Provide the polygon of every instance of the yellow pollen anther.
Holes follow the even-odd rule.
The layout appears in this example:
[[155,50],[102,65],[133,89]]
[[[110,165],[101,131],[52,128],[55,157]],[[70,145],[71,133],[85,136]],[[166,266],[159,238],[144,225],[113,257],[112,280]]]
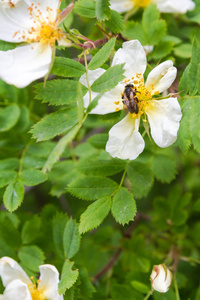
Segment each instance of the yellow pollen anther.
[[117,102],[114,102],[114,104],[119,105],[119,101],[115,101]]
[[37,288],[36,284],[34,283],[32,283],[28,285],[28,288],[30,292],[32,299],[33,300],[45,300],[45,298],[42,290]]
[[41,11],[39,8],[40,4],[38,1],[37,5],[31,4],[31,6],[27,8],[27,10],[30,16],[30,18],[34,24],[31,28],[25,31],[18,31],[14,33],[13,38],[17,35],[19,40],[23,38],[27,43],[39,42],[43,45],[47,45],[54,46],[55,42],[61,39],[65,36],[61,28],[58,28],[58,24],[57,21],[51,21],[52,17],[52,13],[53,9],[51,7],[47,7],[46,9],[47,13],[43,16]]
[[143,7],[143,8],[150,4],[152,0],[132,0],[136,8],[137,7]]
[[116,108],[115,110],[116,112],[119,111],[119,108]]

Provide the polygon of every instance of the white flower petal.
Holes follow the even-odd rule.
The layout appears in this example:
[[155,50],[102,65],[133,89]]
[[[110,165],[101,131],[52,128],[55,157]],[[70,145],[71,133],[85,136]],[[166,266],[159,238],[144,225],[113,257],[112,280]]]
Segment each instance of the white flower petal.
[[43,292],[45,299],[52,300],[59,300],[60,298],[60,296],[58,292],[59,274],[56,268],[52,265],[46,264],[47,265],[42,265],[39,267],[40,271],[40,281],[38,285],[38,289],[41,289]]
[[[88,70],[88,77],[89,85],[91,86],[95,80],[99,78],[105,71],[104,69],[100,68],[99,68],[95,70]],[[86,74],[84,74],[79,78],[80,83],[87,87],[88,87],[87,81]],[[84,107],[87,108],[89,104],[89,93],[88,91],[84,97],[83,96],[84,103]],[[91,92],[91,100],[93,100],[98,94],[99,93],[93,92]]]
[[[22,0],[17,3],[17,5],[13,8],[11,8],[4,5],[0,3],[0,39],[6,41],[11,42],[15,42],[20,43],[18,42],[26,41],[26,37],[22,38],[22,34],[16,35],[15,34],[18,30],[27,32],[27,30],[31,28],[34,24],[33,19],[31,19],[28,10],[27,12],[28,5]],[[20,41],[19,37],[21,37]]]
[[191,0],[154,0],[154,1],[157,5],[158,8],[160,12],[167,13],[180,13],[184,14],[185,13],[189,10],[193,10],[195,7],[195,3]]
[[44,76],[48,73],[52,58],[52,48],[49,46],[42,48],[40,47],[39,43],[35,43],[35,44],[18,47],[12,50],[4,51],[0,51],[0,66],[1,64],[0,73],[0,78],[9,84],[15,85],[17,87],[22,88],[26,86],[31,83],[31,82]]
[[171,59],[160,64],[151,71],[148,76],[146,81],[145,85],[147,89],[151,90],[151,85],[155,86],[154,87],[152,91],[152,95],[153,94],[157,91],[160,93],[161,93],[166,90],[171,86],[175,79],[176,78],[177,70],[174,66],[173,68],[173,61],[172,63]]
[[116,87],[109,91],[103,94],[101,98],[99,100],[97,106],[90,112],[93,114],[98,114],[102,115],[113,112],[124,109],[123,108],[123,106],[121,94],[122,93],[124,89],[124,85],[120,83],[116,86]]
[[[26,35],[32,27],[36,28],[36,24],[39,22],[34,23],[35,19],[30,14],[29,10],[26,10],[33,4],[38,8],[32,11],[33,14],[38,15],[37,9],[40,10],[42,18],[42,20],[47,22],[47,23],[51,22],[55,22],[58,13],[57,10],[60,4],[59,0],[55,0],[47,1],[49,0],[37,1],[22,0],[17,2],[15,6],[11,8],[8,6],[0,2],[0,39],[6,41],[11,42],[15,42],[20,43],[18,42],[26,41],[27,39]],[[19,30],[18,34],[14,34]]]
[[167,292],[171,284],[172,279],[171,274],[168,268],[164,265],[156,265],[158,266],[154,266],[153,270],[150,277],[151,278],[152,286],[153,289],[161,293],[163,293]]
[[8,284],[14,280],[19,279],[25,283],[30,285],[31,281],[27,275],[17,262],[11,258],[7,257],[2,257],[0,260],[0,275],[4,286],[6,287]]
[[[99,78],[106,70],[105,70],[101,68],[98,68],[94,70],[88,70],[88,77],[89,85],[91,86],[95,80]],[[87,87],[88,87],[87,81],[86,74],[83,74],[80,78],[79,80],[81,84],[82,84]]]
[[27,285],[23,282],[20,280],[13,280],[6,288],[4,292],[4,298],[2,299],[9,300],[32,300],[32,298]]
[[133,118],[131,114],[128,114],[125,118],[120,121],[120,122],[113,126],[109,132],[109,137],[108,141],[106,145],[106,151],[113,157],[117,157],[123,159],[128,159],[132,160],[136,159],[143,150],[144,148],[144,141],[141,135],[138,131],[139,125],[139,119],[135,118]]
[[125,1],[117,0],[111,0],[110,3],[110,8],[113,10],[117,11],[119,13],[123,13],[132,9],[134,5],[133,1],[129,0],[123,0]]
[[115,54],[112,62],[112,66],[125,63],[124,70],[125,70],[124,75],[128,78],[130,79],[138,73],[138,74],[142,74],[145,72],[146,66],[146,55],[142,45],[141,44],[138,40],[132,40],[123,43],[122,48],[118,49]]
[[148,120],[150,124],[151,132],[152,137],[157,145],[162,148],[167,147],[174,143],[176,141],[177,137],[177,132],[179,128],[179,123],[181,119],[182,115],[180,106],[177,100],[177,98],[167,98],[169,99],[159,100],[152,100],[151,103],[153,104],[153,108],[146,111],[147,117],[148,115]]

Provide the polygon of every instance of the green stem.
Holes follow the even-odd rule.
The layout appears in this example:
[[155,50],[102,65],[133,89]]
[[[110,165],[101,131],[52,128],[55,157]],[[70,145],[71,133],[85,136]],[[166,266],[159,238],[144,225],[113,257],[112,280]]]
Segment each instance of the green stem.
[[176,276],[174,276],[174,286],[175,290],[176,300],[180,300],[179,289],[178,291],[178,286],[176,278]]
[[145,300],[149,299],[150,295],[151,297],[151,292],[150,290],[146,296],[145,296],[143,300]]
[[90,104],[92,100],[91,97],[91,88],[89,82],[88,72],[87,57],[86,51],[84,51],[84,57],[86,72],[86,79],[88,88],[89,96],[89,104]]

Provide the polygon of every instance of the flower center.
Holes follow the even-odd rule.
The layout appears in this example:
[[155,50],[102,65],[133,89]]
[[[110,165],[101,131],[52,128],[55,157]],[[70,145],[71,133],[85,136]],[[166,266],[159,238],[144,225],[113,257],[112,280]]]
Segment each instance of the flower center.
[[54,46],[56,40],[60,40],[65,35],[62,31],[62,29],[58,28],[58,17],[55,22],[55,16],[53,11],[50,7],[46,7],[46,9],[45,13],[39,8],[40,4],[35,5],[32,3],[30,7],[27,8],[28,12],[29,12],[30,18],[34,24],[29,30],[21,32],[20,30],[16,32],[15,33],[13,37],[14,37],[19,34],[19,40],[26,40],[27,43],[39,42],[43,45],[47,45]]
[[[125,109],[127,109],[131,113],[133,117],[137,117],[140,115],[144,115],[147,110],[152,109],[153,105],[152,99],[152,95],[158,94],[158,92],[156,92],[152,93],[152,92],[154,88],[153,84],[149,89],[146,88],[144,84],[144,80],[141,74],[136,74],[136,77],[132,77],[130,81],[130,79],[125,79],[124,81],[126,84],[125,88],[122,94],[122,102],[123,104]],[[117,104],[117,102],[114,103]]]
[[36,285],[37,284],[32,283],[28,285],[29,290],[32,298],[32,300],[45,300],[45,298],[43,294],[43,291],[41,289],[39,290]]
[[151,0],[133,0],[135,8],[136,7],[144,7],[148,6],[151,2]]
[[53,24],[42,24],[39,30],[39,35],[37,37],[37,41],[42,43],[43,44],[50,44],[52,47],[55,44],[56,40],[60,40],[63,35],[62,30]]

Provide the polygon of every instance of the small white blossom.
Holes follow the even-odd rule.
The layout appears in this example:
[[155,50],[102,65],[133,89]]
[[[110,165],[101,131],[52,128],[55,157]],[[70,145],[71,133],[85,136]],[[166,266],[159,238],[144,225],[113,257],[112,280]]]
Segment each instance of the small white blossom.
[[5,290],[3,295],[0,295],[0,299],[5,300],[11,300],[15,299],[20,300],[47,300],[45,299],[52,300],[63,300],[63,295],[59,295],[58,290],[59,274],[56,268],[52,265],[46,264],[39,267],[40,271],[40,275],[39,279],[37,283],[31,281],[31,280],[24,271],[19,265],[16,261],[8,257],[4,257],[0,259],[0,274]]
[[[170,60],[163,62],[152,70],[149,74],[145,84],[143,77],[146,67],[146,54],[140,42],[136,40],[124,42],[122,48],[118,49],[113,58],[112,66],[125,63],[124,68],[124,74],[126,78],[111,90],[103,94],[95,108],[90,112],[94,114],[106,114],[125,109],[128,112],[125,118],[111,128],[108,141],[106,145],[106,150],[111,156],[120,158],[134,160],[144,150],[144,141],[139,131],[140,120],[142,120],[145,128],[149,122],[151,135],[155,142],[160,147],[168,147],[176,141],[177,137],[177,133],[182,115],[180,106],[176,98],[169,97],[165,99],[156,99],[155,95],[161,93],[169,88],[175,79],[177,71]],[[106,71],[100,68],[88,72],[89,82],[90,85],[100,76]],[[132,100],[128,99],[125,94],[125,90],[131,86]],[[84,104],[86,108],[89,104],[89,91],[84,97]],[[87,86],[86,76],[85,74],[79,79],[83,85]],[[92,100],[98,94],[93,92],[91,94]]]
[[[13,43],[20,43],[20,46],[12,50],[4,51],[0,51],[0,78],[6,82],[14,85],[20,88],[25,87],[33,81],[44,76],[48,73],[51,66],[56,40],[60,45],[65,40],[65,36],[61,29],[58,26],[62,19],[67,16],[59,12],[60,0],[54,0],[48,1],[44,0],[38,1],[34,0],[30,1],[20,0],[5,0],[0,2],[0,40],[1,40]],[[70,11],[71,7],[67,13],[67,15]]]
[[152,272],[150,276],[151,283],[152,289],[153,289],[161,293],[166,293],[168,290],[171,284],[172,280],[172,275],[168,268],[164,265],[166,264],[161,264],[159,265],[154,265],[153,268]]
[[155,3],[160,12],[165,13],[179,13],[183,14],[195,8],[195,3],[191,0],[110,0],[111,8],[111,9],[115,10],[120,13],[121,13],[132,10],[136,10],[140,7],[144,8],[145,7],[151,3]]

